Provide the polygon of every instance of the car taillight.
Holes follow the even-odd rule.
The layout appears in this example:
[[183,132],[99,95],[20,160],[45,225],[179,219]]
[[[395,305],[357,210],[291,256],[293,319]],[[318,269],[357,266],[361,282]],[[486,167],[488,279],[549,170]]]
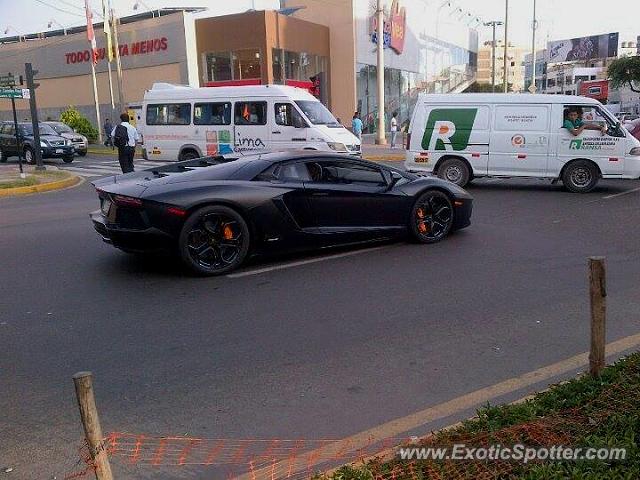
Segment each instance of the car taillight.
[[411,139],[411,135],[410,131],[407,135],[406,140],[406,150],[409,150],[410,148]]
[[113,202],[117,205],[121,206],[136,207],[142,207],[142,200],[132,197],[120,195],[113,195]]

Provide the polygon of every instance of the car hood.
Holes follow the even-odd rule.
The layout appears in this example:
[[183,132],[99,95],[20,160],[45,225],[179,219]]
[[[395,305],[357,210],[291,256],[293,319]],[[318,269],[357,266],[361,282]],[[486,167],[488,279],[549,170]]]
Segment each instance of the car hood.
[[[43,134],[45,135],[40,135],[40,139],[43,140],[50,141],[54,141],[65,140],[65,138],[59,135],[53,135]],[[33,134],[28,137],[33,138]]]
[[315,125],[319,132],[321,132],[327,141],[332,142],[342,143],[346,145],[352,145],[361,143],[359,139],[343,126]]

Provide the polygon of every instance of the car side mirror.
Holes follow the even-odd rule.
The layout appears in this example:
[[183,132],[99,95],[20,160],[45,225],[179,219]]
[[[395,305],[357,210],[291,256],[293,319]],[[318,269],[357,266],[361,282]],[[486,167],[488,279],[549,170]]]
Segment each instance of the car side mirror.
[[403,177],[401,174],[395,171],[391,171],[390,180],[389,178],[388,185],[388,190],[391,190]]

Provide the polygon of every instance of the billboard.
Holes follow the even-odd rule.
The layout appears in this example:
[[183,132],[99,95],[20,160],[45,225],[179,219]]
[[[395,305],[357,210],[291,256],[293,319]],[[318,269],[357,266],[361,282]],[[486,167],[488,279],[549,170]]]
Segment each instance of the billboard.
[[549,42],[547,46],[548,58],[549,63],[577,61],[583,61],[598,58],[605,58],[617,56],[619,34],[617,32],[607,34],[576,38]]
[[580,82],[579,93],[580,96],[584,96],[596,99],[602,102],[606,102],[608,99],[609,88],[609,84],[608,80],[595,80],[593,81],[584,81]]

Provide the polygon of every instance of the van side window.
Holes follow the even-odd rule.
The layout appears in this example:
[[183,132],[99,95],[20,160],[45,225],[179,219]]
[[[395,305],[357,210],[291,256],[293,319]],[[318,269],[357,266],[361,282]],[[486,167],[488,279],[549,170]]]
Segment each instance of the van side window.
[[231,125],[231,102],[226,102],[224,103],[194,103],[194,125]]
[[236,125],[266,125],[267,121],[267,102],[235,102],[234,120]]
[[297,110],[295,109],[291,103],[276,103],[274,110],[275,116],[275,120],[277,125],[286,126],[290,126],[299,127],[305,124],[304,120]]
[[191,122],[191,105],[187,103],[181,104],[174,103],[176,104],[150,104],[147,106],[146,117],[146,125],[189,125]]

